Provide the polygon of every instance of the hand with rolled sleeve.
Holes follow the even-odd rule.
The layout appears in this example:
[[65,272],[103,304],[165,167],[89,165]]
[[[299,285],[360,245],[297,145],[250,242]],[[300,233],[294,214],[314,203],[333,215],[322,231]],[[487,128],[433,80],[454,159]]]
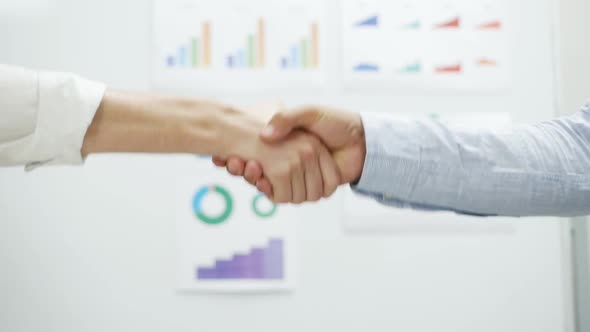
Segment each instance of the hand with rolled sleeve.
[[329,151],[316,137],[302,131],[294,131],[288,134],[288,138],[278,144],[269,144],[259,140],[258,133],[265,126],[262,122],[238,109],[212,101],[116,91],[106,88],[104,84],[87,80],[72,74],[29,70],[12,66],[0,65],[0,166],[26,165],[29,170],[42,165],[81,164],[88,154],[121,152],[210,154],[225,157],[230,155],[256,161],[264,168],[266,177],[275,189],[275,195],[279,202],[315,200],[335,190],[340,181],[340,175]]
[[[304,129],[317,136],[330,148],[341,172],[345,169],[354,170],[342,182],[353,182],[353,189],[360,194],[369,196],[382,203],[395,207],[422,210],[445,210],[465,214],[487,216],[499,215],[512,216],[577,216],[590,214],[590,102],[579,112],[573,115],[531,125],[516,126],[499,131],[489,130],[474,131],[463,128],[452,128],[433,120],[406,120],[391,116],[363,113],[359,115],[317,107],[311,107],[281,113],[275,117],[260,136],[267,141],[278,141],[292,129]],[[266,180],[258,162],[235,157],[214,159],[215,165],[227,167],[230,173],[240,176],[252,174],[245,179],[272,198],[274,187]],[[360,146],[354,150],[340,150],[341,146]],[[360,151],[367,154],[358,155]]]

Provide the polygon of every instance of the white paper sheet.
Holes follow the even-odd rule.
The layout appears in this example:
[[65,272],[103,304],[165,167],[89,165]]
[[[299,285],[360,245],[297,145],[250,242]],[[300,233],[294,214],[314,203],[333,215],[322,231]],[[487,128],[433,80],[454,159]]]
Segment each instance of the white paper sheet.
[[424,91],[500,91],[508,88],[510,79],[509,31],[511,27],[506,0],[428,0],[406,1],[366,0],[343,0],[341,5],[342,55],[343,59],[341,71],[348,86],[352,87],[389,88],[393,87]]
[[169,87],[216,91],[257,91],[283,87],[305,87],[322,85],[324,79],[325,47],[325,10],[323,1],[300,0],[276,1],[257,0],[245,2],[241,1],[221,0],[215,2],[200,0],[156,0],[154,8],[154,43],[153,72],[154,84],[158,87]]
[[241,179],[231,177],[221,170],[212,170],[209,160],[203,160],[203,167],[195,170],[195,176],[178,180],[177,201],[178,288],[182,290],[195,290],[229,292],[274,291],[288,290],[294,288],[295,274],[295,226],[287,207],[277,207]]

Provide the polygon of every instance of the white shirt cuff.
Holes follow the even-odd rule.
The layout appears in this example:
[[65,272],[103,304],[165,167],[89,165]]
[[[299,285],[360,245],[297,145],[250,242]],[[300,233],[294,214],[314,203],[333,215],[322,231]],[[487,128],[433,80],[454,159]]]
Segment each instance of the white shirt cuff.
[[39,98],[37,126],[31,144],[33,155],[38,156],[37,161],[27,164],[26,169],[30,170],[42,165],[54,164],[81,164],[83,160],[81,150],[84,138],[88,128],[92,121],[104,95],[105,87],[103,83],[90,81],[71,74],[47,72],[39,72],[38,85]]

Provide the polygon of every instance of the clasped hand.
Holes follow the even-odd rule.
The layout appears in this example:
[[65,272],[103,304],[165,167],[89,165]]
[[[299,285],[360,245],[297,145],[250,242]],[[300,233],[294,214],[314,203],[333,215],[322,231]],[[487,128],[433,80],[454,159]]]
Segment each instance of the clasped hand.
[[299,203],[318,200],[332,195],[339,185],[356,181],[361,176],[365,155],[365,143],[363,126],[359,114],[327,109],[319,107],[304,107],[298,109],[277,113],[268,124],[259,134],[261,144],[254,158],[239,153],[223,157],[217,156],[213,158],[214,165],[225,167],[231,175],[244,177],[246,181],[255,186],[275,203]]

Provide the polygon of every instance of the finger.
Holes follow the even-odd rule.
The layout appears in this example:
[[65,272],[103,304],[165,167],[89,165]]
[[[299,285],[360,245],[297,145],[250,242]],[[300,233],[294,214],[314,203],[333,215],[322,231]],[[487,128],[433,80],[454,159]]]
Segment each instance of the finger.
[[306,198],[305,174],[302,168],[301,170],[297,170],[293,172],[291,177],[292,193],[292,198],[291,203],[299,204],[304,202]]
[[321,113],[318,109],[311,107],[307,107],[290,111],[286,111],[275,114],[267,126],[262,130],[260,135],[262,139],[268,142],[275,142],[285,138],[294,128],[309,128],[317,121],[321,118]]
[[272,187],[270,183],[267,178],[262,177],[261,179],[257,181],[256,186],[259,191],[265,194],[268,198],[272,200],[273,196]]
[[232,158],[234,157],[230,158],[229,159],[227,163],[227,167],[226,167],[229,173],[235,176],[244,176],[245,162],[238,158]]
[[327,148],[321,147],[319,154],[319,163],[323,181],[323,197],[328,197],[332,195],[336,190],[338,186],[342,183],[342,178],[340,170],[337,165],[332,156]]
[[277,175],[269,176],[269,180],[272,186],[273,190],[273,202],[278,203],[287,203],[292,201],[292,189],[291,176],[288,168],[287,168],[281,172],[277,173]]
[[245,166],[244,175],[245,180],[249,183],[256,186],[256,182],[262,177],[263,173],[263,172],[262,168],[258,162],[254,161],[248,161]]
[[323,181],[319,163],[319,152],[320,144],[318,143],[316,147],[307,152],[303,157],[305,165],[304,176],[305,174],[306,197],[305,201],[316,201],[323,197]]
[[212,161],[216,166],[221,167],[226,167],[227,163],[227,161],[226,160],[219,157],[214,156],[212,159]]

